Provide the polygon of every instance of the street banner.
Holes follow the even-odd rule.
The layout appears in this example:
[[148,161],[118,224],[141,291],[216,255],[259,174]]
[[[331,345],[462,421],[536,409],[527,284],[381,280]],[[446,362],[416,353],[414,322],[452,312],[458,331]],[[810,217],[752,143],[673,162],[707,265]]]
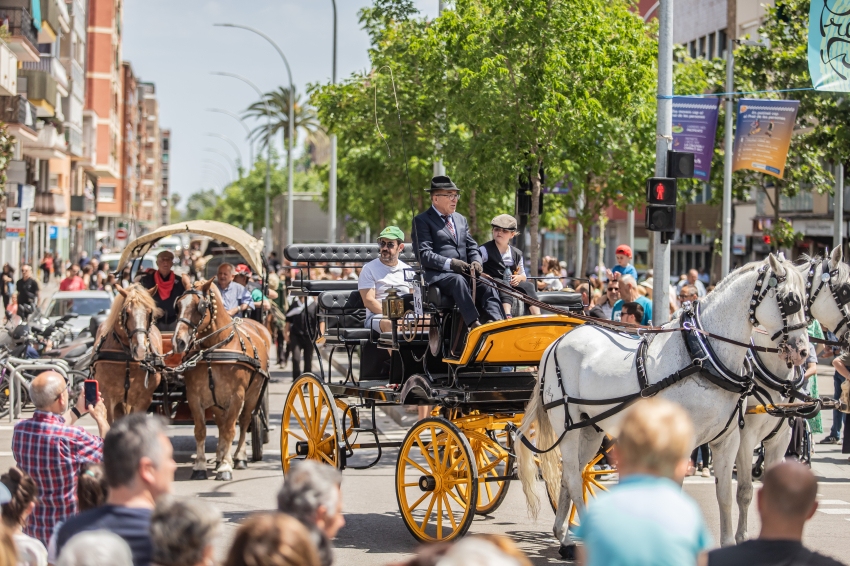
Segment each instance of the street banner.
[[10,207],[6,209],[6,236],[9,238],[22,238],[25,236],[28,217],[27,211],[18,207]]
[[733,171],[747,169],[761,172],[779,178],[783,178],[785,165],[795,124],[799,101],[782,100],[739,99],[733,155]]
[[811,0],[808,41],[808,66],[814,90],[842,92],[850,92],[850,0]]
[[720,99],[703,99],[692,97],[673,97],[672,121],[673,145],[674,150],[694,153],[694,177],[703,181],[709,181],[711,165],[713,157]]

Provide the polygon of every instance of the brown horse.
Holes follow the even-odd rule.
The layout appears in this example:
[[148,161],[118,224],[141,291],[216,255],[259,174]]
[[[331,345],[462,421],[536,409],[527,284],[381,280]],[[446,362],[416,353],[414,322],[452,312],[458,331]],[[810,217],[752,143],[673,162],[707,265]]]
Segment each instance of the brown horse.
[[210,407],[219,432],[216,454],[217,468],[216,480],[231,480],[234,466],[230,450],[235,434],[235,426],[238,420],[240,434],[235,453],[235,469],[243,469],[247,466],[246,447],[246,434],[267,376],[271,336],[264,326],[252,320],[231,317],[225,310],[220,293],[212,280],[198,282],[177,300],[178,321],[174,331],[173,348],[175,353],[185,353],[184,362],[204,351],[203,356],[193,368],[186,369],[183,374],[189,406],[192,413],[197,447],[192,479],[207,479],[205,452],[206,429],[205,412]]
[[153,324],[155,318],[161,315],[151,295],[156,289],[149,291],[135,283],[126,289],[117,286],[119,294],[112,306],[109,317],[101,325],[97,334],[91,373],[93,379],[97,380],[107,411],[108,422],[112,423],[114,419],[132,412],[145,412],[150,405],[155,391],[161,380],[161,375],[154,367],[154,358],[162,353],[162,339],[159,331]]

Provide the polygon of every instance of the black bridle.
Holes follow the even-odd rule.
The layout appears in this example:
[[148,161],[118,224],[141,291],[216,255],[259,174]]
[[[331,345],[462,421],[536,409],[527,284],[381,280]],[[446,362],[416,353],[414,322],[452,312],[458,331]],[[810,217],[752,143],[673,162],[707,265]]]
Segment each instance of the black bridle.
[[147,312],[146,316],[145,327],[138,327],[128,331],[127,322],[129,318],[129,314],[127,311],[128,306],[124,306],[122,309],[122,314],[119,323],[120,327],[128,337],[128,345],[132,346],[130,343],[135,335],[140,334],[144,335],[146,342],[146,347],[150,349],[150,329],[153,324],[153,312]]
[[[192,288],[187,290],[175,300],[175,312],[177,310],[180,300],[187,295],[200,297],[196,310],[201,317],[198,323],[194,323],[190,320],[181,316],[177,318],[177,323],[185,323],[191,330],[189,344],[194,343],[198,332],[212,324],[212,318],[213,302],[210,296],[197,289]],[[209,321],[201,329],[201,327],[209,315]]]
[[[834,285],[832,279],[840,274],[837,266],[833,271],[829,269],[828,259],[824,257],[821,265],[822,273],[819,281],[815,281],[815,269],[817,262],[816,258],[811,258],[806,287],[808,296],[805,306],[805,314],[808,321],[811,317],[811,308],[824,285],[828,287],[841,313],[842,319],[833,332],[842,344],[846,346],[850,340],[850,317],[845,307],[850,301],[850,283],[846,282],[839,285]],[[842,336],[840,331],[842,327],[846,328]]]
[[787,276],[780,276],[766,266],[762,266],[758,271],[758,278],[755,285],[748,313],[750,322],[756,327],[759,323],[755,312],[769,291],[773,290],[777,295],[777,302],[782,319],[782,328],[775,333],[770,339],[775,342],[782,335],[780,346],[787,345],[790,332],[808,327],[807,316],[804,322],[789,326],[788,321],[789,316],[798,313],[803,307],[802,301],[796,293],[792,292],[778,294],[778,286],[786,281]]

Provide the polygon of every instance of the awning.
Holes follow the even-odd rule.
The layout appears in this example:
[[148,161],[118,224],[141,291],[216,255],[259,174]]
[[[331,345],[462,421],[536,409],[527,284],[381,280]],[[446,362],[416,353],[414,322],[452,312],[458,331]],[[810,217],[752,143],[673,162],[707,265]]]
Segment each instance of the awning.
[[146,254],[153,248],[160,239],[173,235],[182,233],[206,236],[231,246],[242,256],[253,271],[260,274],[264,273],[263,242],[254,238],[244,231],[234,226],[222,222],[206,220],[194,220],[161,227],[136,239],[126,246],[122,254],[117,271],[121,271],[130,261]]

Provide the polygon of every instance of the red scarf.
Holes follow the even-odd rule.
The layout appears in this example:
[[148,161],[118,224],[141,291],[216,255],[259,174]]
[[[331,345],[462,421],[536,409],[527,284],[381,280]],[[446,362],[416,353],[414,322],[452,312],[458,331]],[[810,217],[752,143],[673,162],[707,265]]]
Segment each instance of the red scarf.
[[160,299],[167,300],[171,295],[176,279],[176,275],[172,272],[169,280],[165,280],[161,277],[160,272],[156,269],[154,277]]

